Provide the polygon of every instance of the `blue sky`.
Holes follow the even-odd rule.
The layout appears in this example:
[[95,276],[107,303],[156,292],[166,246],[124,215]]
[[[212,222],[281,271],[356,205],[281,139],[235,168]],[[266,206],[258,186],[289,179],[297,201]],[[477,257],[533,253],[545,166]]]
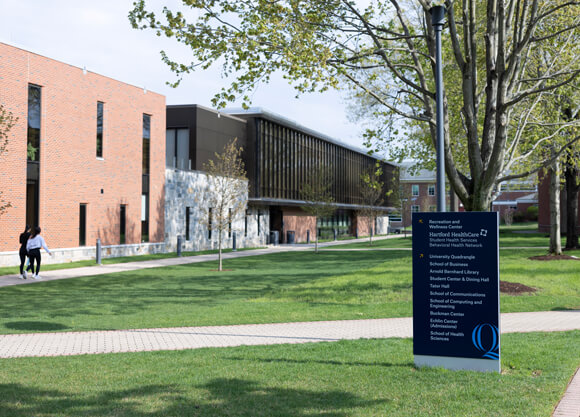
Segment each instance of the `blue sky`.
[[[126,18],[134,0],[0,0],[0,41],[76,66],[165,95],[169,104],[184,104],[195,103],[210,107],[213,95],[230,82],[221,78],[219,67],[188,75],[177,89],[167,86],[165,81],[174,81],[175,77],[160,59],[159,51],[163,49],[175,57],[184,57],[182,61],[187,62],[187,50],[174,41],[158,37],[153,32],[133,30]],[[333,91],[322,94],[303,95],[297,99],[295,90],[280,77],[265,85],[261,85],[253,96],[253,106],[258,106],[293,120],[307,127],[354,146],[362,147],[361,130],[356,124],[348,122],[345,101],[339,93]],[[176,0],[148,0],[156,9],[166,5],[171,8],[180,2]]]

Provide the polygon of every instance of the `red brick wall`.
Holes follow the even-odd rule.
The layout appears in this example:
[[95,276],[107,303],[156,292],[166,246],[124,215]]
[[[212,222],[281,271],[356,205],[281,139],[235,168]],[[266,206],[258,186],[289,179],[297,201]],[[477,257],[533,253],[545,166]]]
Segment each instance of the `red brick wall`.
[[370,222],[368,217],[365,217],[356,215],[354,216],[353,233],[358,227],[358,235],[361,236],[366,236],[370,235]]
[[[539,173],[538,196],[538,230],[541,232],[550,233],[550,176],[548,172],[546,175]],[[566,195],[565,190],[562,190],[560,194],[560,211],[561,230],[564,234],[566,231]],[[580,228],[580,209],[578,214],[578,218],[579,230]],[[578,200],[580,207],[580,194]]]
[[[316,218],[307,214],[303,211],[301,209],[285,208],[283,212],[284,230],[284,234],[288,231],[295,231],[295,242],[298,243],[307,241],[307,230],[310,230],[310,238],[313,243],[315,239],[317,230],[316,227]],[[286,235],[282,241],[286,242]]]
[[[0,251],[14,250],[18,249],[18,234],[24,229],[26,210],[26,164],[28,83],[41,86],[41,128],[39,222],[48,245],[52,248],[76,247],[79,243],[79,204],[87,203],[87,245],[94,245],[99,236],[104,244],[119,244],[119,204],[127,204],[127,243],[140,243],[142,151],[142,113],[151,114],[150,242],[163,241],[164,227],[165,116],[165,97],[91,72],[0,43],[0,102],[20,119],[10,134],[10,141],[6,153],[0,156],[0,187],[5,199],[13,205],[0,219]],[[96,127],[97,101],[104,101],[103,159],[96,159]]]
[[[431,206],[436,208],[432,210],[436,212],[437,200],[437,196],[428,196],[428,186],[435,186],[435,183],[429,182],[422,182],[409,180],[409,182],[402,183],[403,193],[401,197],[408,199],[405,203],[406,212],[404,216],[404,226],[410,226],[412,221],[412,206],[416,205],[420,207],[419,212],[429,212]],[[412,185],[419,185],[419,196],[413,196],[412,194]]]

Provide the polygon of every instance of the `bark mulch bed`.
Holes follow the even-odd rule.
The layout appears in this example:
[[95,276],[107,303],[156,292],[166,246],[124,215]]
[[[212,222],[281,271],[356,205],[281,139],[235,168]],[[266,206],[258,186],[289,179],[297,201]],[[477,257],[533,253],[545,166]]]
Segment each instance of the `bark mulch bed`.
[[514,295],[519,295],[525,293],[531,293],[536,292],[536,289],[519,283],[515,283],[504,281],[500,281],[500,292],[505,294]]
[[566,255],[542,255],[538,256],[534,256],[528,258],[534,260],[546,261],[557,260],[573,260],[580,261],[580,258],[574,256]]

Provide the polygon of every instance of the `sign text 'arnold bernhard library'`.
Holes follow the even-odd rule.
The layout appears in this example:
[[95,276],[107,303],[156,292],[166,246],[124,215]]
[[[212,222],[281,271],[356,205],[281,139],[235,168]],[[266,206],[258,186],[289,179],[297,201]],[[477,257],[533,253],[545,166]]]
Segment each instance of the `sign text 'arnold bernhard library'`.
[[419,366],[439,366],[451,369],[466,369],[500,372],[499,274],[499,218],[497,212],[431,213],[413,213],[413,331],[415,364]]

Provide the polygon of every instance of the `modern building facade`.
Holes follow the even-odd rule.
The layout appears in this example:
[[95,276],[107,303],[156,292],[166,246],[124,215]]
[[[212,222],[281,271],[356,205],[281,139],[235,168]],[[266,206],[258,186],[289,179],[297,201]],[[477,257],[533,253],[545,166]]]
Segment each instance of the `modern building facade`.
[[55,254],[55,263],[82,258],[85,251],[94,257],[94,247],[98,238],[106,248],[106,252],[115,253],[122,247],[124,253],[136,253],[162,250],[164,239],[165,161],[165,97],[94,73],[5,44],[0,43],[0,103],[19,120],[9,133],[8,147],[0,157],[0,185],[4,199],[12,205],[0,218],[0,264],[13,263],[14,252],[19,248],[18,237],[26,224],[39,225],[48,244]]
[[[192,185],[203,169],[203,164],[217,152],[221,152],[228,141],[235,138],[244,149],[243,155],[249,182],[248,209],[245,217],[237,219],[238,241],[241,245],[270,242],[275,231],[280,242],[301,242],[316,238],[316,234],[323,237],[338,235],[364,235],[370,232],[368,224],[357,214],[364,203],[360,191],[362,173],[379,163],[383,169],[383,183],[387,185],[396,183],[396,166],[375,159],[366,154],[279,116],[259,109],[244,111],[231,110],[221,113],[197,105],[167,106],[167,143],[168,155],[166,163],[168,168],[167,204],[173,201],[177,207],[175,213],[167,213],[167,225],[166,237],[169,242],[186,225],[193,225],[185,216],[184,207],[192,207],[191,212],[195,212],[194,193],[174,197],[172,184],[177,172],[190,171],[186,183],[180,173],[182,184],[174,190],[195,189]],[[328,167],[332,174],[332,193],[336,207],[336,213],[329,218],[317,220],[300,209],[306,203],[301,193],[301,188],[311,174],[321,167]],[[375,233],[388,233],[387,210],[393,203],[387,198],[381,206],[385,216],[380,216],[373,228]]]
[[[372,226],[359,212],[365,204],[361,191],[363,173],[379,164],[382,169],[382,181],[386,187],[398,187],[398,168],[280,116],[261,110],[219,112],[196,105],[166,106],[164,96],[9,45],[0,43],[0,104],[18,118],[9,135],[8,147],[0,156],[0,187],[2,199],[11,205],[0,217],[0,265],[15,265],[18,261],[19,235],[26,225],[39,226],[55,257],[45,261],[58,263],[95,257],[97,240],[103,246],[103,256],[119,256],[175,250],[178,236],[182,238],[184,250],[217,248],[217,237],[208,220],[200,217],[207,202],[200,198],[209,181],[203,166],[234,137],[244,149],[243,157],[248,175],[249,192],[240,199],[247,201],[247,210],[231,221],[223,247],[231,247],[235,238],[239,247],[258,246],[273,242],[297,242],[344,235],[386,234],[388,230],[388,212],[397,204],[387,197],[376,209],[383,213]],[[323,166],[331,173],[331,187],[336,209],[332,216],[319,220],[300,209],[307,203],[301,191],[304,184]]]

